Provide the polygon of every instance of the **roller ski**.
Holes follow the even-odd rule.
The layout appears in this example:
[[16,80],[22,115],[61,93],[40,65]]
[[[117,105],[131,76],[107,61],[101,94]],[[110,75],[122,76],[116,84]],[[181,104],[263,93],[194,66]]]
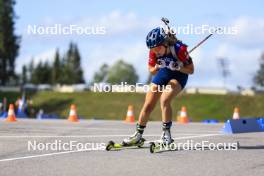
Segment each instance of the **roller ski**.
[[106,147],[106,151],[115,150],[119,150],[127,148],[133,148],[135,147],[142,148],[144,144],[145,140],[146,139],[142,138],[142,134],[141,134],[137,132],[135,134],[125,139],[124,139],[122,143],[116,143],[113,141],[109,141]]
[[155,153],[165,151],[175,150],[175,146],[177,146],[174,142],[174,141],[171,136],[170,129],[171,128],[163,128],[163,133],[160,140],[156,142],[150,142],[150,153]]

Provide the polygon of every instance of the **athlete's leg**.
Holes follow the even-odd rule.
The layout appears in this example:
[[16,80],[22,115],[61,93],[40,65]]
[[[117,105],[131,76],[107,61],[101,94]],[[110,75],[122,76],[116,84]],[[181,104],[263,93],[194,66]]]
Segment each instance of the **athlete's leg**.
[[168,84],[166,88],[163,92],[160,99],[161,111],[162,111],[163,131],[162,138],[163,142],[170,143],[172,142],[172,140],[170,132],[170,128],[172,124],[172,113],[171,102],[174,97],[178,94],[179,94],[182,89],[181,85],[179,84],[177,80],[173,79]]
[[161,92],[159,89],[158,85],[152,83],[150,86],[150,90],[147,93],[145,98],[145,102],[142,108],[140,113],[138,122],[136,127],[136,131],[133,135],[128,138],[124,139],[123,142],[126,145],[131,145],[136,144],[142,139],[142,135],[149,119],[150,114],[153,110],[161,94]]
[[173,79],[168,84],[166,88],[166,90],[164,90],[160,98],[160,102],[162,114],[162,121],[166,123],[166,122],[170,122],[172,119],[172,114],[171,101],[175,96],[181,92],[182,88],[180,84],[179,84],[177,80]]
[[143,125],[141,126],[146,126],[147,123],[149,119],[150,114],[153,110],[154,109],[157,102],[161,94],[161,91],[159,90],[158,85],[152,83],[150,86],[150,90],[147,93],[145,98],[145,102],[141,110],[139,117],[138,124]]

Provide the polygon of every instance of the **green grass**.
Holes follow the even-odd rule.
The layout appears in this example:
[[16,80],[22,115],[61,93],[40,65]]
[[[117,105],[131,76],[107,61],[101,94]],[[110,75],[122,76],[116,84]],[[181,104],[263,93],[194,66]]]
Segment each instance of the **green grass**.
[[[145,94],[129,93],[94,93],[90,92],[74,93],[39,92],[31,95],[34,103],[34,108],[37,110],[41,108],[47,113],[54,113],[58,114],[64,118],[68,116],[70,104],[76,104],[79,117],[80,116],[87,119],[95,118],[102,119],[117,119],[122,120],[125,118],[128,105],[130,104],[134,106],[136,118],[139,114],[139,112],[144,102]],[[174,98],[172,105],[174,113],[174,119],[176,119],[176,115],[177,113],[183,105],[187,107],[188,114],[192,119],[194,121],[199,121],[210,118],[224,121],[232,116],[233,110],[236,105],[241,108],[241,116],[247,117],[264,116],[264,95],[259,95],[252,97],[248,97],[237,95],[205,95],[197,94],[195,95],[184,95]],[[160,120],[161,118],[160,107],[158,103],[154,111],[151,115],[151,120]],[[11,98],[9,102],[14,102],[15,98],[20,95],[16,93],[0,93],[0,98],[4,97]]]

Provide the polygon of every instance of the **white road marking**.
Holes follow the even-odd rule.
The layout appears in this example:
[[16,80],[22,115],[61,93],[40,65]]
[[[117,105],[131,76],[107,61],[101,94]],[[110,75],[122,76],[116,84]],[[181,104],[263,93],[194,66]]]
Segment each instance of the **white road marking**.
[[68,151],[52,153],[44,154],[36,155],[21,157],[13,158],[1,159],[0,162],[11,161],[18,160],[27,159],[40,157],[51,156],[64,154],[73,153],[80,152],[89,151],[87,150],[76,150],[74,151]]
[[215,136],[220,136],[225,134],[218,133],[216,134],[205,134],[193,136],[182,137],[174,138],[172,139],[183,139],[196,138],[206,137]]
[[[188,136],[183,137],[179,137],[173,138],[174,140],[185,139],[199,138],[206,137],[217,136],[221,136],[225,134],[204,134],[202,135]],[[154,141],[146,141],[146,143],[154,142],[159,141],[161,140],[156,140]]]
[[[13,158],[1,159],[0,162],[10,161],[21,160],[25,159],[38,158],[42,157],[58,155],[72,153],[82,152],[87,151],[92,151],[90,150],[76,150],[72,151],[68,151],[52,153],[45,154],[35,155],[20,157]],[[207,137],[216,136],[225,135],[223,134],[204,134],[202,135],[198,135],[192,136],[178,137],[173,139],[185,139],[198,138]],[[123,136],[128,136],[126,135],[103,135],[105,136],[111,137],[118,136],[118,137]],[[102,135],[98,135],[95,137],[101,137]],[[156,135],[147,135],[150,136],[158,136]],[[145,141],[148,143],[151,141]]]
[[[10,135],[6,136],[0,136],[0,138],[94,138],[107,137],[105,138],[112,137],[125,137],[130,135],[132,134],[120,134],[118,135],[79,135],[65,136],[59,135],[55,136],[49,135],[46,136],[42,135],[32,135],[26,136],[28,135],[14,136]],[[188,133],[174,133],[176,134],[172,134],[172,136],[182,135],[186,135],[186,136],[190,135],[194,135],[198,136],[196,134]],[[161,136],[160,134],[145,134],[144,136],[148,137],[152,137]],[[213,134],[199,134],[199,136],[205,136],[205,137],[209,135],[223,135],[220,133],[217,133]],[[176,137],[175,139],[177,139]]]

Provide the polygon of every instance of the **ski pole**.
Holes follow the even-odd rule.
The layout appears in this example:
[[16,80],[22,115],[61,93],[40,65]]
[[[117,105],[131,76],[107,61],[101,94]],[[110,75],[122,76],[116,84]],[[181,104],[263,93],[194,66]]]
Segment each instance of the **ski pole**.
[[[197,44],[190,50],[189,51],[188,53],[191,53],[192,52],[207,40],[215,33],[219,30],[221,30],[221,28],[219,28],[214,31],[214,32],[210,34]],[[167,27],[170,32],[169,20],[167,18],[163,17],[161,19],[162,23],[163,21],[164,23]]]
[[163,21],[164,23],[168,28],[169,29],[170,29],[169,24],[169,20],[167,18],[163,17],[161,19],[162,23]]
[[215,33],[219,30],[221,29],[220,28],[216,29],[213,33],[210,34],[201,41],[190,50],[189,51],[188,53],[190,53],[200,46],[202,44],[207,40]]

